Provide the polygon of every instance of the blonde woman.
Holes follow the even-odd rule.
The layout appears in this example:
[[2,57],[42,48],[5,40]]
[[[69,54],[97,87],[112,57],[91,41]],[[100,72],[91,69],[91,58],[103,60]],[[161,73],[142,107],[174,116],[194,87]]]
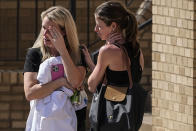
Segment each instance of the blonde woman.
[[[82,65],[79,47],[79,43],[76,26],[70,13],[67,9],[59,6],[55,6],[48,9],[41,14],[42,23],[42,27],[39,35],[32,48],[29,49],[27,53],[25,62],[24,67],[24,88],[26,99],[30,101],[31,109],[36,108],[36,101],[42,99],[50,95],[61,87],[64,86],[68,88],[79,88],[82,84],[85,77],[85,67]],[[44,131],[48,130],[69,131],[77,131],[77,120],[75,116],[75,111],[72,107],[68,107],[71,113],[70,115],[62,112],[58,112],[57,118],[50,118],[46,116],[40,116],[40,112],[30,112],[29,117],[27,121],[27,126],[26,130],[31,131]],[[56,57],[61,55],[61,59],[63,66],[64,72],[66,77],[61,77],[48,83],[42,84],[37,80],[38,71],[39,69],[39,65],[45,60],[52,57]],[[45,123],[43,122],[48,119],[52,120],[49,123]],[[63,108],[67,109],[67,105],[63,103],[64,104]],[[82,113],[84,112],[82,109]],[[85,117],[84,113],[83,117]]]

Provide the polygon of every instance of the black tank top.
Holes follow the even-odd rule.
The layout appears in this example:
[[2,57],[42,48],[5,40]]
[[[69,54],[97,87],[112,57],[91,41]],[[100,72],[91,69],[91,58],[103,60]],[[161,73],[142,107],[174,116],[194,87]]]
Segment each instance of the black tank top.
[[[108,67],[107,66],[106,71],[107,84],[112,85],[122,86],[126,86],[129,85],[129,78],[127,70],[121,71],[116,71],[112,70]],[[140,63],[140,51],[137,52],[139,53],[135,56],[131,56],[130,58],[130,55],[129,56],[129,57],[131,61],[131,68],[130,66],[131,70],[132,78],[133,83],[139,83],[141,79],[142,73],[142,69]],[[126,49],[128,53],[128,54],[131,54],[129,52],[130,50],[126,48]],[[117,45],[116,45],[116,46],[120,47]]]

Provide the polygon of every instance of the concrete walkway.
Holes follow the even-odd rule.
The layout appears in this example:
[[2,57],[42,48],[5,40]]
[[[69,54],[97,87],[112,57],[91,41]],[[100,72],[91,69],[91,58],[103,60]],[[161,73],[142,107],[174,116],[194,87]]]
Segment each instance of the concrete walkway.
[[152,131],[152,115],[153,114],[147,113],[144,114],[143,123],[139,131]]
[[[152,114],[150,113],[146,113],[144,114],[143,123],[139,131],[152,131]],[[89,129],[90,125],[89,123],[88,117],[88,115],[87,118],[87,123],[86,128],[87,126],[87,131],[91,130]]]

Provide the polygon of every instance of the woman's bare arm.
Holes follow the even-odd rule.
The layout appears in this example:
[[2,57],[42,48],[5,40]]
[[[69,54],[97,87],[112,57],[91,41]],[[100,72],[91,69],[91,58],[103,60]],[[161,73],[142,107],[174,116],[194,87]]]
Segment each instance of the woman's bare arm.
[[80,87],[84,80],[86,72],[85,68],[81,66],[82,67],[77,67],[73,62],[67,50],[63,50],[65,51],[61,51],[62,62],[64,66],[65,73],[68,81],[71,85],[72,87],[76,88]]
[[72,88],[67,81],[65,77],[64,79],[63,77],[58,79],[54,81],[48,82],[50,83],[44,84],[42,85],[38,83],[37,76],[37,72],[25,72],[24,75],[24,88],[26,99],[30,101],[31,100],[36,99],[40,99],[45,97],[49,95],[56,89],[62,86],[66,86],[68,88]]
[[80,87],[80,86],[83,81],[85,77],[85,68],[78,68],[74,63],[72,60],[72,59],[65,45],[65,43],[64,39],[62,35],[58,29],[58,26],[54,27],[54,26],[49,29],[51,35],[56,34],[56,36],[55,41],[53,38],[55,37],[53,36],[54,37],[50,36],[48,33],[47,35],[52,42],[55,47],[59,53],[62,59],[62,62],[64,66],[64,70],[68,81],[71,85],[72,87],[76,88]]
[[99,52],[97,63],[93,71],[89,77],[88,82],[88,88],[90,92],[95,92],[96,90],[97,85],[98,85],[103,78],[103,77],[105,73],[106,68],[109,64],[109,57],[110,55],[107,50],[108,50],[108,47],[104,46],[102,47],[101,48]]

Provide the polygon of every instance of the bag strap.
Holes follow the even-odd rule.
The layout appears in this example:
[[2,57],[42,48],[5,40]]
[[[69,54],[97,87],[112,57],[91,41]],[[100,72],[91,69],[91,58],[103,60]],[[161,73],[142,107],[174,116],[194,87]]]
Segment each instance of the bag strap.
[[130,70],[131,63],[129,58],[128,53],[126,49],[123,45],[118,44],[123,51],[125,56],[123,57],[125,60],[128,72],[129,79],[130,87],[128,88],[132,88],[133,84],[132,78],[131,69]]
[[[126,49],[123,45],[119,44],[114,44],[120,47],[120,49],[122,49],[124,53],[123,58],[125,60],[128,72],[129,80],[129,84],[130,82],[129,88],[132,88],[133,84],[131,70],[130,68],[131,64],[129,58],[128,53]],[[105,72],[104,77],[103,84],[106,84],[107,82],[106,74]]]

